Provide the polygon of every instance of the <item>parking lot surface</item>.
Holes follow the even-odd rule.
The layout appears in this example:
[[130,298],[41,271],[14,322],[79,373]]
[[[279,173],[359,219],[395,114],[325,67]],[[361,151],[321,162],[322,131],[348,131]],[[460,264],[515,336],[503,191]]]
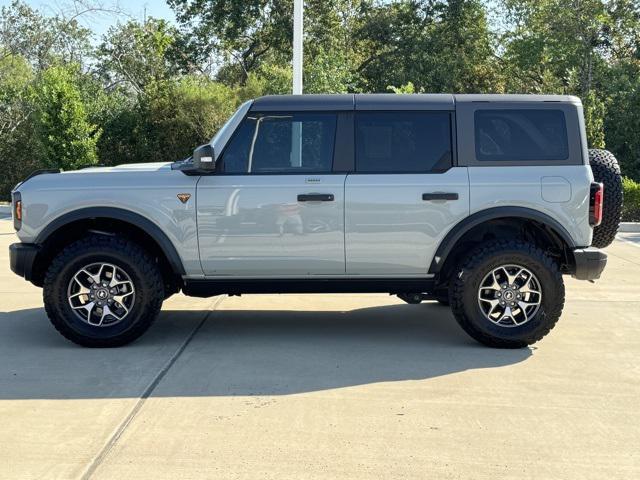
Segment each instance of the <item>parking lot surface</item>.
[[609,264],[601,280],[594,284],[567,279],[567,299],[563,317],[548,337],[531,348],[520,350],[493,350],[477,345],[460,330],[448,309],[432,302],[409,306],[388,295],[264,295],[195,299],[177,295],[167,301],[155,326],[135,344],[120,349],[84,349],[67,342],[49,324],[42,307],[41,291],[8,271],[8,245],[17,240],[7,219],[0,223],[0,478],[123,478],[306,479],[495,478],[632,479],[640,476],[640,234],[625,234],[608,249]]

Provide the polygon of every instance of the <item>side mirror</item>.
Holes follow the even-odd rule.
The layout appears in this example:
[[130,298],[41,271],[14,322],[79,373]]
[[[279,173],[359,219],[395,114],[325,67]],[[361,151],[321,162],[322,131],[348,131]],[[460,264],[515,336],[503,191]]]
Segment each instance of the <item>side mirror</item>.
[[213,147],[209,144],[205,144],[198,147],[194,150],[193,157],[193,167],[195,170],[207,172],[214,172],[216,167],[214,151]]

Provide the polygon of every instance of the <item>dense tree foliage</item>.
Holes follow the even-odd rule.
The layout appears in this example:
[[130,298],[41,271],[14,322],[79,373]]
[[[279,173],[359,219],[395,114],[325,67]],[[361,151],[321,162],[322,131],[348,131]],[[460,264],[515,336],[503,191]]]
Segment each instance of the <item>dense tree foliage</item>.
[[[0,178],[0,196],[5,199],[12,186],[32,169],[55,166],[68,169],[94,163],[111,164],[148,161],[169,161],[188,156],[194,147],[210,138],[242,100],[268,93],[289,93],[291,85],[292,0],[167,0],[177,15],[178,25],[151,18],[141,22],[125,18],[99,39],[79,23],[79,15],[46,15],[17,0],[0,11],[0,162],[4,173]],[[620,158],[624,174],[640,181],[640,0],[305,0],[305,92],[398,92],[559,93],[579,95],[584,104],[590,146],[609,148]],[[90,12],[90,0],[82,0]]]
[[33,141],[37,156],[43,166],[50,168],[58,167],[67,170],[97,164],[96,144],[101,132],[96,125],[92,125],[89,121],[85,102],[83,102],[79,86],[82,82],[74,78],[78,73],[69,67],[53,66],[41,72],[31,89],[31,102],[33,107],[34,133]]

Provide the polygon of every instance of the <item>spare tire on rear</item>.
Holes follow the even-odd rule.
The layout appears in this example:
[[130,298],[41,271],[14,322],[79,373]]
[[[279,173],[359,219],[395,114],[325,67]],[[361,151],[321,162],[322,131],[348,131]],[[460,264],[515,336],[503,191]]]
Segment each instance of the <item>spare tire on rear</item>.
[[622,179],[619,165],[617,160],[611,152],[599,149],[589,149],[589,159],[594,178],[596,182],[604,183],[604,197],[602,221],[600,225],[594,228],[592,246],[599,248],[603,248],[609,246],[613,241],[617,232],[621,219],[623,200]]

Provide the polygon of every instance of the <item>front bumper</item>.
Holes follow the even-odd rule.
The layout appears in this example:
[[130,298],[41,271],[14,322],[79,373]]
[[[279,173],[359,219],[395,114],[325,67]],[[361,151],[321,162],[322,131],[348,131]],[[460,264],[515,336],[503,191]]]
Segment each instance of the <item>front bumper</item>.
[[573,253],[575,261],[575,271],[572,276],[579,280],[594,280],[599,278],[607,263],[607,255],[599,249],[590,247],[589,248],[575,249]]
[[9,249],[10,267],[14,273],[30,281],[33,277],[33,268],[36,256],[39,250],[38,245],[25,243],[15,243],[10,245]]

